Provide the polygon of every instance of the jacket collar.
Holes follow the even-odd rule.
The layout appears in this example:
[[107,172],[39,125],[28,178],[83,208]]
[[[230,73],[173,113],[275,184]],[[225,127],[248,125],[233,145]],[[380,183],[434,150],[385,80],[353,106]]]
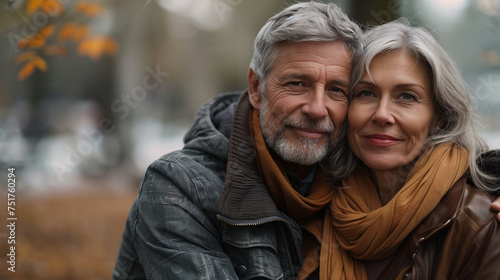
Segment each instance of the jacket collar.
[[466,178],[462,176],[446,194],[441,201],[436,207],[422,222],[414,231],[411,236],[410,246],[415,248],[410,248],[414,250],[418,245],[443,228],[448,226],[458,215],[460,208],[458,207],[461,202],[464,195],[466,183]]
[[244,221],[264,219],[281,216],[278,210],[269,194],[265,183],[259,174],[257,169],[256,156],[250,139],[249,114],[252,107],[249,100],[247,91],[240,98],[234,112],[229,143],[229,151],[227,167],[227,172],[224,189],[218,202],[217,207],[217,211],[226,218]]

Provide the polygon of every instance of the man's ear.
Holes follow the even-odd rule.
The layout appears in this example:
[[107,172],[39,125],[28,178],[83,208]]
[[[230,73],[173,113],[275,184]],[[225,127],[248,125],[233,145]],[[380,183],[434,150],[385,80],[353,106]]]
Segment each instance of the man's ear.
[[252,69],[249,69],[248,76],[248,86],[249,100],[252,105],[254,109],[260,109],[260,108],[262,101],[262,94],[260,84],[261,86],[261,79],[254,73]]

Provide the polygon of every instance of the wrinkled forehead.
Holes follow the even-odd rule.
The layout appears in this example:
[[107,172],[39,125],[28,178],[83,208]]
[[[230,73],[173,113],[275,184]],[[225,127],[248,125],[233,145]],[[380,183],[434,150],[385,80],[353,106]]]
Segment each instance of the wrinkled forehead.
[[274,49],[268,68],[269,69],[268,74],[275,68],[277,64],[289,61],[298,61],[307,62],[320,59],[326,63],[351,66],[353,59],[353,54],[341,40],[334,40],[332,41],[312,41],[296,42],[284,41],[277,44]]

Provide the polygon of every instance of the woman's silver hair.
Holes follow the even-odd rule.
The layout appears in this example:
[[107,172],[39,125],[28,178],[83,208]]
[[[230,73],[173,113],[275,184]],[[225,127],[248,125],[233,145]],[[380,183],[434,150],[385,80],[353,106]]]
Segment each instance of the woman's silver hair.
[[[363,40],[364,46],[363,53],[353,65],[349,91],[349,99],[352,100],[354,93],[354,88],[365,72],[369,74],[369,67],[373,58],[379,54],[400,49],[404,49],[426,64],[429,69],[431,77],[434,106],[439,117],[439,126],[427,138],[424,147],[428,149],[446,142],[451,142],[464,148],[469,151],[469,170],[471,179],[477,187],[485,191],[494,191],[492,182],[499,179],[482,172],[478,165],[477,160],[482,152],[487,151],[488,147],[485,141],[477,134],[480,126],[477,117],[472,108],[468,89],[456,64],[429,32],[420,27],[411,27],[407,19],[404,18],[375,27],[366,32]],[[342,179],[353,171],[357,163],[355,156],[348,151],[347,158],[340,162],[333,158],[333,166],[346,166],[341,174],[337,174]],[[346,130],[340,137],[346,138]]]
[[254,42],[254,52],[250,67],[260,79],[261,92],[265,93],[265,85],[270,69],[272,68],[276,58],[278,44],[282,42],[292,42],[296,43],[310,41],[321,42],[338,41],[343,42],[348,50],[355,56],[362,50],[362,46],[360,38],[361,34],[361,30],[358,25],[349,19],[348,17],[339,7],[332,3],[328,4],[313,2],[307,2],[291,5],[269,19],[267,23],[262,27]]

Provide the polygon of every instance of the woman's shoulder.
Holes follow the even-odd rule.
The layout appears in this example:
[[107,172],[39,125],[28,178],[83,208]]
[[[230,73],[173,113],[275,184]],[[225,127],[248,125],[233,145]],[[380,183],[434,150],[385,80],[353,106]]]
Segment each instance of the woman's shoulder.
[[441,266],[437,268],[438,274],[435,279],[499,279],[500,271],[498,269],[500,253],[500,224],[496,219],[496,213],[490,210],[490,204],[494,200],[492,196],[473,186],[465,183],[456,184],[450,191],[455,193],[453,200],[458,199],[458,204],[455,204],[456,210],[454,217],[447,224],[446,235],[441,252]]
[[472,185],[468,184],[464,184],[462,193],[461,202],[459,205],[459,208],[457,212],[460,217],[468,223],[475,226],[479,230],[483,228],[490,223],[496,223],[496,215],[498,214],[490,209],[491,203],[496,199],[492,195],[483,191]]

